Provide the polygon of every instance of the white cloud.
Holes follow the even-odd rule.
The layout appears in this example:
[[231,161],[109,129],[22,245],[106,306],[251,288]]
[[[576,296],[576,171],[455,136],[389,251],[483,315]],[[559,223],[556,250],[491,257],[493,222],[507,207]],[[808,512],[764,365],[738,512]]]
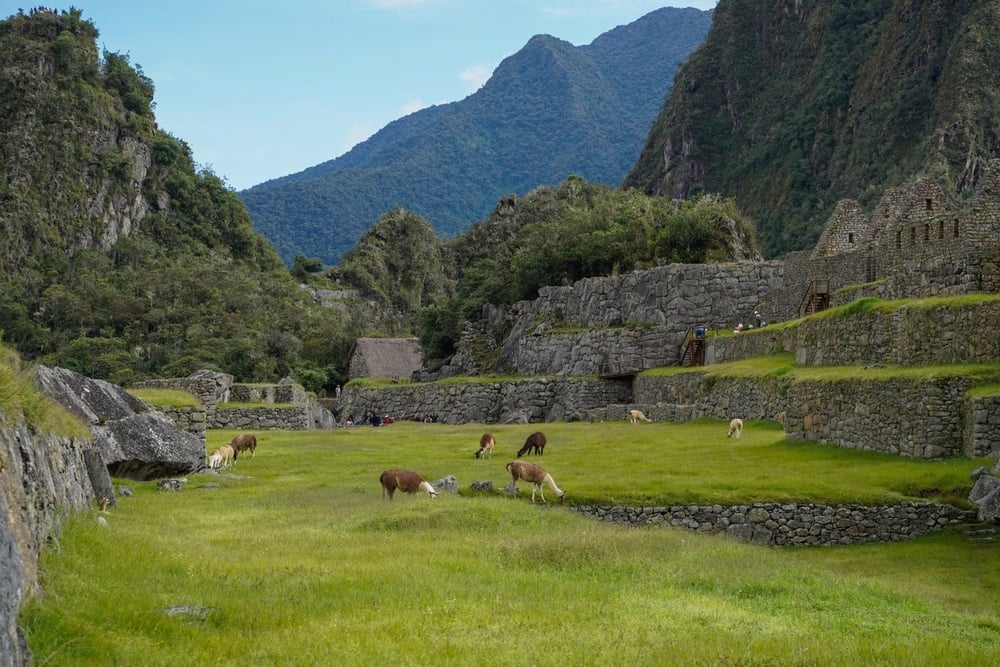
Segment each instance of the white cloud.
[[419,98],[413,98],[404,104],[400,109],[403,115],[407,115],[420,110],[428,106]]
[[469,89],[473,91],[477,90],[485,84],[492,74],[492,68],[485,66],[477,65],[466,68],[460,75],[460,80],[469,86]]
[[347,135],[341,145],[341,149],[344,153],[348,152],[358,144],[371,137],[374,131],[370,126],[352,126],[349,130]]

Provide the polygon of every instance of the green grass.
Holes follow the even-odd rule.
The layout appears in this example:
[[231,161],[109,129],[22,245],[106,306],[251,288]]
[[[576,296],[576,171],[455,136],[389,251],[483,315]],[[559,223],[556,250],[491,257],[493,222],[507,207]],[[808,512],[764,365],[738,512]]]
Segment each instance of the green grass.
[[[66,526],[58,547],[43,552],[44,596],[31,602],[20,618],[38,665],[860,665],[975,665],[992,663],[1000,638],[1000,547],[970,541],[957,530],[896,544],[777,550],[665,527],[635,528],[602,523],[557,505],[532,505],[523,483],[520,498],[470,492],[471,481],[508,482],[504,465],[536,425],[460,426],[403,422],[384,427],[295,432],[260,432],[256,459],[241,458],[232,476],[192,475],[180,493],[157,491],[153,483],[132,483],[135,494],[106,515],[108,526],[97,526],[95,513],[82,514]],[[727,438],[720,420],[687,424],[557,423],[541,426],[550,440],[542,460],[572,503],[721,503],[779,499],[886,502],[932,495],[943,489],[968,492],[969,473],[984,461],[924,462],[784,440],[781,429],[768,422],[749,422],[741,442]],[[458,496],[381,498],[377,475],[390,465],[412,468],[431,480],[454,473],[463,491]],[[495,433],[498,445],[492,461],[472,458],[483,429]],[[209,449],[230,440],[234,431],[209,431]],[[163,610],[180,605],[196,612],[169,617]]]
[[0,421],[21,419],[35,430],[50,435],[89,439],[92,434],[85,422],[37,390],[31,368],[22,365],[19,355],[0,343]]
[[200,400],[192,394],[183,390],[163,388],[135,388],[127,389],[128,393],[159,409],[165,406],[169,408],[187,408],[201,405]]

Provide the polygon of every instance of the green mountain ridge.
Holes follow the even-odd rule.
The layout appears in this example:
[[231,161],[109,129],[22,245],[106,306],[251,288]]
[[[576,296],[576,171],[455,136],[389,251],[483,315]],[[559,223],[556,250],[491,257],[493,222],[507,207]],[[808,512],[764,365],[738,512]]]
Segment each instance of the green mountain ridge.
[[270,239],[287,264],[297,254],[318,257],[333,265],[382,214],[400,205],[428,220],[439,235],[452,236],[487,216],[501,197],[559,183],[573,173],[595,182],[617,185],[633,164],[679,65],[706,35],[712,13],[691,9],[664,8],[603,34],[587,46],[577,47],[549,35],[534,36],[519,52],[503,61],[485,86],[462,101],[424,109],[392,123],[339,158],[240,192],[258,230]]

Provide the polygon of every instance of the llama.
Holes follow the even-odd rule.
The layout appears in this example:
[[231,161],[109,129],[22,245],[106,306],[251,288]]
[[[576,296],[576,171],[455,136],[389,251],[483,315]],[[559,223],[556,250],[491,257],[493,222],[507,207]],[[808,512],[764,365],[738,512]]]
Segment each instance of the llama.
[[257,440],[255,435],[251,433],[246,433],[244,434],[236,435],[229,444],[234,450],[237,453],[249,450],[252,458],[255,458],[255,452],[257,444]]
[[633,409],[628,411],[628,419],[631,424],[637,424],[641,420],[648,422],[652,422],[652,420],[646,417],[643,412],[637,409]]
[[480,440],[480,445],[479,449],[475,454],[475,458],[491,458],[492,452],[495,445],[495,437],[489,432],[483,434]]
[[208,463],[209,468],[213,469],[226,468],[233,464],[235,460],[236,453],[232,446],[227,444],[211,452],[209,456]]
[[777,416],[777,421],[784,427],[787,421],[787,412],[782,410]]
[[743,426],[743,422],[740,418],[736,418],[731,420],[727,437],[734,436],[738,439],[740,439],[742,434]]
[[550,474],[541,465],[518,460],[507,463],[506,468],[511,474],[512,478],[510,485],[512,490],[516,490],[516,483],[519,478],[532,483],[532,502],[535,502],[536,491],[540,494],[543,503],[548,503],[545,499],[542,484],[547,484],[557,495],[561,503],[566,493],[558,488]]
[[216,449],[211,452],[208,459],[208,467],[211,469],[219,469],[222,464],[222,455],[219,449]]
[[382,497],[391,500],[397,488],[407,493],[426,492],[431,499],[436,498],[437,494],[433,487],[418,474],[409,470],[399,469],[390,469],[383,472],[380,477],[380,481],[382,488]]
[[547,441],[546,436],[540,432],[535,432],[528,437],[523,445],[518,451],[516,455],[518,458],[528,453],[533,449],[536,455],[542,455]]

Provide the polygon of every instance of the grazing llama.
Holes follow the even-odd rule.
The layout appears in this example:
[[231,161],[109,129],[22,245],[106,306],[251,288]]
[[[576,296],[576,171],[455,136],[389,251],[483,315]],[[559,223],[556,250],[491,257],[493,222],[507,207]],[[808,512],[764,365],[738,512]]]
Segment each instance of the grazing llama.
[[528,453],[533,449],[536,455],[542,455],[547,441],[546,436],[540,432],[535,432],[528,437],[523,445],[518,451],[516,455],[518,458]]
[[487,432],[481,436],[479,449],[475,454],[475,458],[491,458],[492,452],[495,445],[495,439],[493,435]]
[[211,452],[208,458],[208,467],[211,469],[219,469],[222,464],[222,455],[219,449],[216,449]]
[[227,444],[211,452],[208,461],[209,468],[214,469],[226,468],[235,463],[237,453],[231,445]]
[[628,411],[628,419],[631,424],[637,424],[640,420],[648,422],[652,422],[652,420],[646,417],[643,412],[637,409],[632,409]]
[[252,458],[255,458],[255,452],[257,444],[257,440],[255,435],[251,433],[246,433],[235,436],[229,444],[232,446],[236,453],[243,452],[249,450]]
[[545,499],[542,484],[547,484],[557,495],[561,503],[565,494],[555,483],[551,475],[541,465],[518,460],[507,463],[506,468],[511,474],[512,478],[510,485],[511,491],[516,491],[516,483],[519,478],[532,483],[532,502],[535,502],[536,490],[540,494],[543,503],[548,503]]
[[736,418],[731,420],[727,437],[735,436],[738,440],[741,438],[743,427],[743,422],[740,418]]
[[401,469],[391,469],[383,472],[380,477],[383,499],[387,498],[391,500],[397,488],[407,493],[426,492],[431,499],[436,498],[437,493],[431,485],[420,475],[412,471]]

